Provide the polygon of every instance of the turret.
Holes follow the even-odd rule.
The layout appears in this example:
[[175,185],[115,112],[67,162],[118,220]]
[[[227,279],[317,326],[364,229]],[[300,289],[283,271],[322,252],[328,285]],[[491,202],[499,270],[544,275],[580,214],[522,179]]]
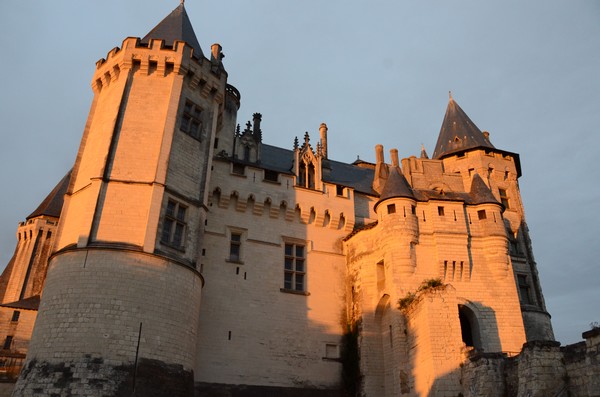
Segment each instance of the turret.
[[[215,138],[221,128],[227,76],[221,65],[215,70],[215,62],[221,62],[220,47],[212,47],[213,61],[205,58],[196,38],[182,3],[142,39],[126,38],[121,48],[112,49],[106,58],[98,61],[92,83],[94,97],[61,215],[55,253],[51,258],[42,301],[28,356],[28,370],[23,372],[15,390],[15,396],[28,395],[51,380],[63,383],[63,392],[80,393],[99,372],[112,380],[102,387],[103,394],[148,394],[191,395],[196,354],[196,332],[203,279],[196,266],[202,244],[208,185]],[[63,368],[77,368],[77,375],[65,372]],[[165,378],[158,379],[150,374],[160,371]]]

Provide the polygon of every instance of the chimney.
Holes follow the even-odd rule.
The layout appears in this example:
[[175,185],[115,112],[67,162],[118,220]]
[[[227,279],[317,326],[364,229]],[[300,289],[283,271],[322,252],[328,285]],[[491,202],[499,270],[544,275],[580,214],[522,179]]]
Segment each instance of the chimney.
[[220,64],[222,59],[224,56],[222,53],[222,47],[220,44],[216,43],[211,45],[211,63],[218,65]]
[[384,154],[383,149],[384,151],[383,145],[379,144],[378,143],[375,147],[376,155],[376,164],[379,165],[380,163],[384,163]]
[[384,154],[384,150],[383,145],[379,144],[375,146],[376,156],[376,164],[374,178],[372,186],[376,192],[381,193],[389,172],[387,164],[385,164]]
[[398,154],[398,150],[394,148],[390,150],[390,154],[393,168],[394,167],[399,167],[399,161]]
[[321,123],[320,128],[320,135],[322,151],[324,157],[328,159],[327,140],[327,134],[328,128],[326,124],[325,123]]

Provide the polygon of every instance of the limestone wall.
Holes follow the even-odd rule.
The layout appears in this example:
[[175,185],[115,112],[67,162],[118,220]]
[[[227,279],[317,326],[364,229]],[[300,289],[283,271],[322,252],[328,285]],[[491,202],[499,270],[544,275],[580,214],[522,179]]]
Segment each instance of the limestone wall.
[[[138,378],[150,384],[159,380],[172,382],[172,388],[191,386],[196,347],[196,339],[202,280],[200,275],[192,269],[155,256],[132,251],[97,249],[65,251],[51,259],[42,302],[30,345],[27,362],[16,388],[16,396],[27,395],[38,389],[80,392],[93,384],[92,391],[118,395],[117,390],[131,390],[136,361],[139,367]],[[161,377],[148,376],[155,371],[162,373]]]

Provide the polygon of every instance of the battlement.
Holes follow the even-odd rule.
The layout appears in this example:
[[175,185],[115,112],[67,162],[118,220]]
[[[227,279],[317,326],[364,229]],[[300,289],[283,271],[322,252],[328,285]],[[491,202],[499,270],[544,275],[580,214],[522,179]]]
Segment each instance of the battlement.
[[182,41],[176,41],[171,45],[166,44],[164,40],[151,39],[148,44],[142,43],[140,38],[128,37],[123,42],[121,47],[115,47],[108,52],[106,57],[96,61],[96,68],[91,85],[93,90],[97,93],[119,79],[121,72],[127,72],[131,70],[148,76],[165,77],[174,74],[190,77],[192,88],[199,87],[203,96],[216,95],[219,102],[223,101],[222,87],[225,83],[227,76],[220,64],[220,60],[211,61],[202,56],[198,57],[191,46]]

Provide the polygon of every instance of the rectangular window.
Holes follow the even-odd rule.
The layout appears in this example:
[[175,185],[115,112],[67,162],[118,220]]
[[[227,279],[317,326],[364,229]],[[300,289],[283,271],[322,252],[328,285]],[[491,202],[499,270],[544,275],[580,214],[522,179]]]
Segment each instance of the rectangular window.
[[10,350],[12,344],[13,338],[13,336],[6,336],[6,338],[3,346],[3,350]]
[[504,189],[499,189],[499,191],[501,202],[505,209],[509,209],[510,208],[509,204],[509,200],[507,195],[507,191]]
[[440,216],[444,216],[445,214],[444,207],[442,206],[438,206],[438,215]]
[[272,182],[278,182],[278,172],[270,170],[264,170],[264,180]]
[[478,218],[479,220],[483,220],[487,219],[486,211],[484,210],[479,210],[478,212],[477,210]]
[[295,244],[285,244],[284,273],[284,289],[288,290],[305,291],[305,278],[306,274],[305,263],[305,248],[303,245]]
[[391,214],[396,213],[396,209],[395,204],[388,204],[387,206],[388,214]]
[[528,281],[527,275],[517,275],[519,292],[521,300],[521,303],[527,304],[531,304],[533,303],[531,299],[529,282]]
[[343,197],[344,195],[344,187],[340,185],[336,185],[336,195],[339,196]]
[[19,320],[20,316],[20,311],[16,310],[13,313],[11,320],[13,322],[17,322]]
[[340,357],[339,348],[337,344],[326,344],[325,349],[325,358],[332,359],[339,359]]
[[239,262],[241,259],[241,234],[237,233],[232,233],[230,239],[230,250],[229,259],[230,261]]
[[183,248],[184,237],[186,226],[186,215],[187,207],[173,200],[168,200],[166,211],[164,219],[161,237],[161,242],[168,245],[178,248]]
[[200,139],[202,130],[201,112],[201,108],[199,106],[188,100],[186,100],[181,118],[180,126],[180,130],[197,139]]
[[243,164],[239,164],[235,163],[232,166],[232,173],[234,174],[241,175],[245,175],[245,167]]

